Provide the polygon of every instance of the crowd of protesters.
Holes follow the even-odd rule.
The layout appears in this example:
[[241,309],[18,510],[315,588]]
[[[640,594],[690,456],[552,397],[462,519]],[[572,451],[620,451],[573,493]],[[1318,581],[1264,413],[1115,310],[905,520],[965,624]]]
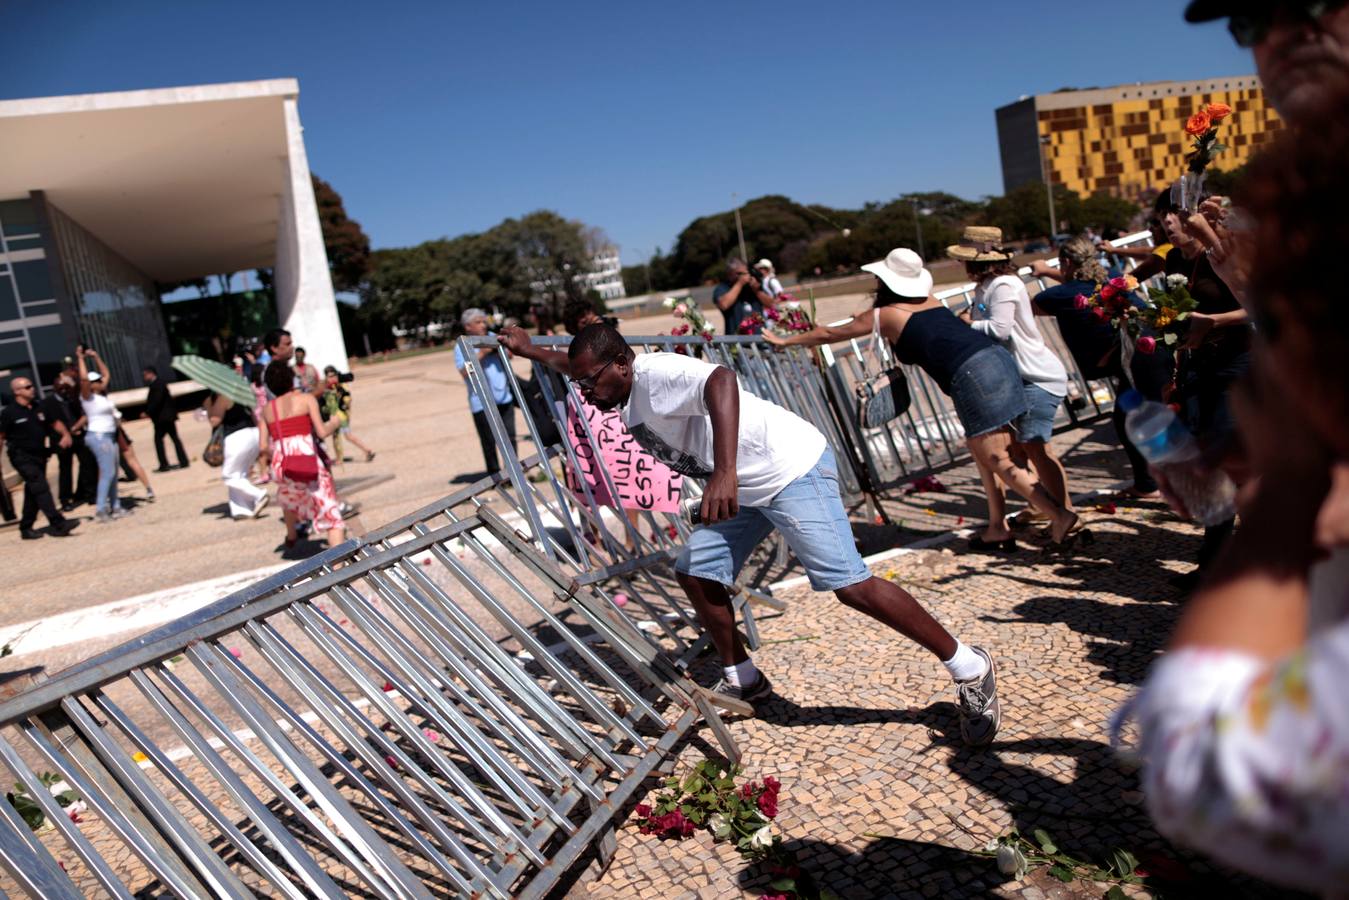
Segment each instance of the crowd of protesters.
[[[343,462],[342,437],[362,449],[370,462],[376,454],[349,430],[353,398],[336,367],[328,366],[322,379],[286,330],[275,328],[233,360],[233,369],[254,387],[255,402],[242,404],[221,393],[209,391],[200,412],[211,425],[218,452],[208,464],[220,466],[230,519],[257,519],[272,500],[268,487],[273,486],[286,524],[285,549],[293,548],[301,536],[311,531],[325,533],[329,545],[340,543],[346,534],[343,520],[356,510],[337,496],[330,469]],[[91,504],[94,523],[105,524],[127,518],[136,508],[122,495],[118,482],[139,482],[145,490],[138,502],[155,502],[155,492],[122,422],[122,411],[110,395],[112,374],[97,349],[79,345],[67,368],[58,373],[47,396],[39,401],[31,378],[17,375],[9,384],[15,402],[0,409],[0,448],[8,447],[9,461],[24,485],[24,501],[18,527],[23,540],[70,535],[80,520],[68,516],[83,504]],[[147,394],[143,408],[153,427],[159,473],[190,467],[190,459],[177,432],[178,408],[158,368],[149,364],[141,371]],[[312,437],[297,436],[296,415],[307,415],[312,405],[315,423]],[[53,454],[58,460],[58,497],[52,497],[45,464]],[[171,466],[165,444],[171,445],[178,464]],[[45,531],[37,528],[39,512],[49,521]],[[331,454],[321,441],[332,437]]]

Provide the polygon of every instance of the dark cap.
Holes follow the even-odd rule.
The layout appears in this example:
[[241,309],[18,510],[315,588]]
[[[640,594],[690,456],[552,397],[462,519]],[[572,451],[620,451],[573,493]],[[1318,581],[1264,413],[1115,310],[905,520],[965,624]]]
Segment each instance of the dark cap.
[[1245,11],[1254,7],[1259,7],[1263,4],[1246,0],[1192,0],[1186,8],[1184,15],[1186,21],[1192,23],[1206,22],[1227,17],[1233,14]]

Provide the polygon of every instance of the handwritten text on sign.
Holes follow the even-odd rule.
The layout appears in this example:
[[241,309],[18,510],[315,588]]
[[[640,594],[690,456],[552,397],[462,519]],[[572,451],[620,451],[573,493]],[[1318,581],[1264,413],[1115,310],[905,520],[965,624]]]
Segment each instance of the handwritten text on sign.
[[[582,407],[599,450],[599,457],[618,491],[620,503],[615,504],[603,478],[597,469],[595,450],[590,444],[583,424],[572,405],[568,405],[568,434],[580,467],[580,472],[598,504],[613,507],[664,512],[677,512],[682,486],[681,476],[653,458],[641,448],[624,426],[617,411],[605,412],[583,401]],[[585,497],[575,473],[568,471],[568,485],[578,496]]]

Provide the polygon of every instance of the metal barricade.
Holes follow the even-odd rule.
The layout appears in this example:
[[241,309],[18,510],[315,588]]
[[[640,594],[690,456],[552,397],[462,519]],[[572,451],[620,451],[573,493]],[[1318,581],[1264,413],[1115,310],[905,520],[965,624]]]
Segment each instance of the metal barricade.
[[[594,589],[604,576],[574,578],[492,508],[497,483],[487,480],[88,661],[0,705],[0,764],[56,827],[34,834],[11,803],[0,803],[0,888],[46,898],[167,893],[185,897],[542,896],[591,845],[613,852],[612,817],[700,720],[707,721],[732,759],[737,749],[705,693],[685,677],[657,643]],[[82,824],[65,814],[49,788],[48,769],[95,814]]]

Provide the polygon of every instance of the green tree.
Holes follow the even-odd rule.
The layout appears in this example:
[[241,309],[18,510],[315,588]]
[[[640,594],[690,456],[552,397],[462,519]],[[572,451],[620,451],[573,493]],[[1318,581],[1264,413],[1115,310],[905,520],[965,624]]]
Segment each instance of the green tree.
[[566,305],[583,297],[584,288],[577,278],[591,270],[590,249],[587,245],[587,228],[582,222],[566,219],[552,211],[540,210],[529,214],[518,220],[508,219],[488,232],[512,249],[517,274],[512,280],[512,299],[518,300],[521,290],[527,288],[553,320],[559,320]]
[[311,173],[316,203],[333,285],[336,291],[352,291],[359,287],[370,265],[370,241],[358,222],[348,217],[341,197],[326,181]]
[[1140,205],[1132,201],[1106,194],[1095,194],[1081,201],[1078,221],[1071,223],[1079,230],[1090,227],[1099,233],[1110,231],[1124,232],[1128,231],[1141,210]]
[[[1001,227],[1005,241],[1049,236],[1051,232],[1048,203],[1044,184],[1032,181],[1017,188],[1000,197],[987,197],[983,217],[984,223]],[[1054,198],[1056,222],[1060,233],[1081,227],[1077,224],[1081,218],[1081,201],[1078,195],[1061,185],[1054,185]]]

